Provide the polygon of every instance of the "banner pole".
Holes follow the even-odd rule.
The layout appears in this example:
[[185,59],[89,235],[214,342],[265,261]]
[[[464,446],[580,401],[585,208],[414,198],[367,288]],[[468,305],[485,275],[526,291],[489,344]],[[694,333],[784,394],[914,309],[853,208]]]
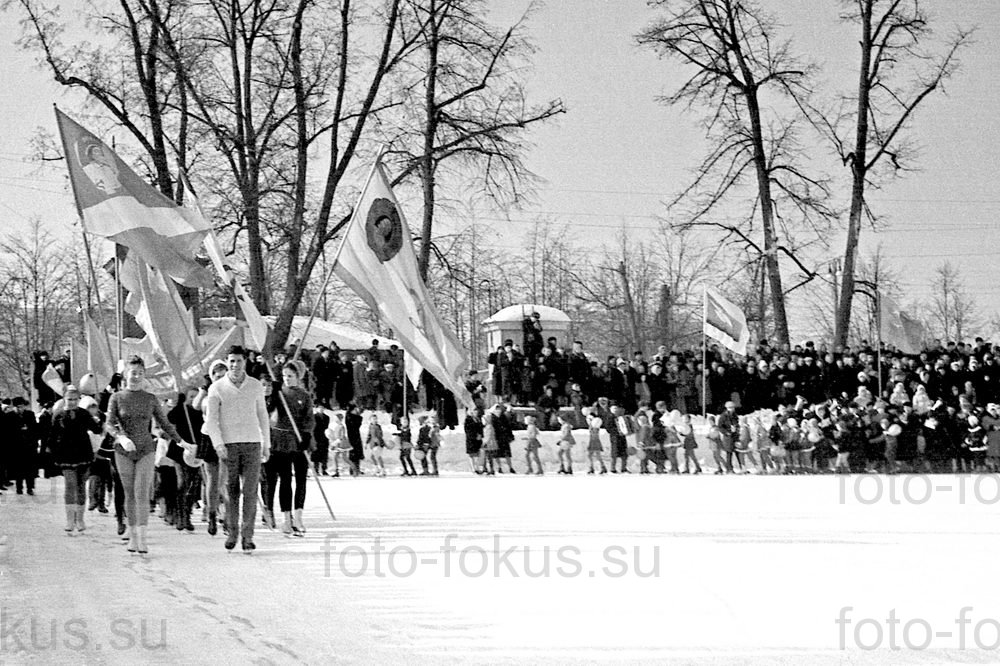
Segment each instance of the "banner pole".
[[707,288],[703,286],[703,320],[702,335],[703,339],[702,350],[702,403],[702,417],[707,416],[707,337],[705,333],[705,325],[707,321]]
[[[344,232],[336,253],[326,272],[319,295],[325,294],[329,281],[332,276],[349,233],[355,223],[358,212],[356,208],[352,213],[351,218]],[[302,347],[316,315],[321,298],[317,297],[314,302],[305,328],[300,337],[300,341],[292,360],[297,361],[300,355]],[[380,159],[385,150],[384,144],[376,157],[372,167],[361,191],[366,192],[368,187],[380,164]]]
[[877,330],[878,336],[876,353],[877,355],[878,388],[879,398],[883,398],[883,384],[882,361],[882,314],[880,290],[875,284],[875,294],[876,312]]

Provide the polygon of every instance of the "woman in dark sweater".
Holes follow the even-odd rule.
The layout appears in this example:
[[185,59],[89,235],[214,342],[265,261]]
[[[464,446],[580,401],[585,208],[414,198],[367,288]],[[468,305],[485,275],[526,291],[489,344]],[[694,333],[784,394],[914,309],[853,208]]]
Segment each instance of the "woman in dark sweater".
[[65,483],[66,532],[72,535],[74,531],[83,532],[85,527],[83,518],[86,498],[86,478],[88,469],[94,458],[94,448],[90,437],[91,433],[98,435],[102,433],[101,421],[79,406],[81,395],[74,385],[66,388],[64,395],[65,408],[53,417],[48,448],[53,461],[62,471]]
[[156,447],[150,430],[154,419],[167,439],[179,444],[182,440],[177,431],[167,418],[159,401],[154,395],[144,390],[145,380],[145,368],[143,360],[136,355],[128,360],[125,372],[125,388],[111,396],[108,407],[107,426],[119,437],[115,446],[115,455],[124,490],[125,508],[129,526],[129,552],[148,553],[146,538],[148,519],[149,494],[152,485]]
[[[268,408],[271,415],[271,455],[264,468],[267,477],[266,516],[270,516],[269,525],[273,527],[273,505],[275,490],[278,483],[279,505],[284,517],[282,532],[287,535],[304,536],[305,530],[302,517],[305,499],[308,464],[307,453],[311,447],[313,430],[315,425],[311,395],[301,387],[300,366],[290,361],[282,369],[282,382],[272,394],[268,402]],[[293,471],[295,480],[294,505],[293,503],[292,480]],[[294,506],[294,519],[291,513]]]

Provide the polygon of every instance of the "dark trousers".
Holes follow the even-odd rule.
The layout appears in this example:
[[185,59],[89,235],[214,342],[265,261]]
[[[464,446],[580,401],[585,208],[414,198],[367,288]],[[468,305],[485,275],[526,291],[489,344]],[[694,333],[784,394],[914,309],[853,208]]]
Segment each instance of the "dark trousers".
[[111,492],[113,485],[112,479],[111,464],[109,460],[98,456],[91,464],[89,470],[89,481],[91,485],[90,500],[91,507],[104,507],[107,493]]
[[[679,472],[679,467],[677,453],[677,446],[669,446],[665,448],[665,455],[670,464],[670,470],[673,474]],[[660,463],[658,466],[658,471],[662,470],[664,464]]]
[[[267,480],[265,500],[267,509],[273,511],[274,496],[277,487],[280,511],[285,512],[304,508],[306,492],[307,462],[304,452],[274,452],[263,466]],[[295,481],[294,504],[293,499],[292,483],[293,473]]]
[[411,453],[411,449],[404,449],[400,451],[400,461],[404,471],[414,475],[416,474],[415,466],[412,461]]
[[700,472],[702,471],[696,455],[696,449],[692,449],[684,448],[684,472],[690,472],[689,464],[693,463],[696,472]]
[[[259,483],[261,463],[261,442],[226,443],[228,477],[227,482],[227,492],[226,523],[231,536],[239,533],[241,515],[242,517],[242,539],[253,539],[257,505],[257,491]],[[242,510],[240,501],[242,498]]]
[[124,491],[121,478],[118,472],[115,457],[109,460],[113,482],[115,511],[116,519],[124,521],[126,517],[125,512],[125,508]]
[[157,489],[156,498],[162,498],[164,501],[164,514],[171,522],[176,517],[177,511],[178,485],[178,480],[176,471],[174,467],[169,465],[162,465],[157,468]]
[[[21,493],[25,490],[33,493],[35,486],[35,479],[37,475],[38,467],[36,460],[36,456],[31,455],[29,451],[28,455],[20,456],[14,460],[14,466],[13,470],[15,483],[17,493]],[[86,473],[86,467],[83,472]]]
[[179,487],[177,492],[176,509],[178,513],[178,517],[185,523],[189,521],[195,501],[200,495],[200,483],[201,477],[199,468],[191,467],[185,465],[181,465]]
[[64,478],[64,496],[65,504],[72,506],[84,506],[86,499],[86,491],[87,465],[79,465],[72,467],[66,467],[62,469],[62,474]]
[[437,448],[431,448],[426,451],[425,457],[421,461],[423,473],[438,474],[437,454]]

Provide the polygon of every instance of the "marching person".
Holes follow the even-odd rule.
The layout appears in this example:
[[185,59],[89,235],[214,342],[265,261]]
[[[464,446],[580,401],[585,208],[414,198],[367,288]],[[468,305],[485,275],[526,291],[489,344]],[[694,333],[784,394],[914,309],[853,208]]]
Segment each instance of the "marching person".
[[[54,462],[62,471],[65,483],[64,494],[66,517],[65,532],[72,536],[74,531],[81,532],[85,531],[84,516],[86,496],[86,474],[94,458],[94,449],[90,434],[99,435],[104,433],[98,418],[79,406],[81,395],[76,386],[70,385],[66,387],[63,399],[65,407],[53,417],[48,448]],[[148,511],[142,512],[148,515]]]
[[[228,500],[226,519],[228,530],[225,548],[232,551],[241,536],[243,551],[250,553],[256,548],[253,540],[259,478],[261,463],[269,458],[271,446],[269,420],[262,383],[246,374],[246,351],[240,345],[229,348],[226,361],[228,369],[227,374],[209,388],[205,406],[205,428],[220,459],[226,461],[228,472],[227,484]],[[242,533],[240,527],[242,497]]]
[[[205,463],[202,468],[204,473],[204,492],[207,515],[207,533],[212,536],[217,535],[218,523],[218,510],[221,503],[224,507],[226,493],[221,482],[227,475],[224,461],[220,460],[205,429],[204,420],[202,415],[201,435],[204,435],[202,445],[199,449],[199,456]],[[200,411],[204,414],[204,407],[210,386],[224,377],[227,372],[226,361],[216,360],[210,364],[208,381],[199,390],[197,395],[192,402],[192,408]]]
[[[201,441],[206,436],[201,432],[204,424],[202,413],[191,406],[199,390],[192,387],[184,393],[178,394],[177,403],[167,414],[168,419],[173,424],[184,441],[188,443],[192,454],[196,456],[198,451],[204,448]],[[189,465],[183,458],[177,461],[177,470],[179,475],[175,509],[177,514],[175,523],[176,529],[191,532],[195,529],[191,522],[191,515],[199,483],[200,469],[204,462]]]
[[[304,536],[305,530],[302,520],[306,491],[308,464],[306,454],[312,443],[312,433],[315,425],[312,400],[309,393],[299,385],[301,368],[295,363],[289,361],[282,369],[282,384],[271,396],[268,402],[268,410],[271,415],[271,454],[264,467],[266,476],[265,515],[270,518],[269,526],[273,527],[273,507],[275,491],[278,483],[279,507],[285,519],[281,530],[285,535]],[[294,502],[292,488],[293,472],[295,481]]]
[[151,427],[153,420],[163,430],[165,437],[175,442],[181,441],[181,437],[167,418],[159,401],[153,394],[144,390],[145,380],[145,364],[140,356],[133,356],[128,360],[125,370],[125,388],[112,394],[108,404],[107,425],[116,435],[115,455],[117,468],[121,477],[124,492],[125,510],[129,526],[129,552],[147,553],[148,549],[146,540],[149,512],[150,494],[153,478],[156,448],[151,432]]

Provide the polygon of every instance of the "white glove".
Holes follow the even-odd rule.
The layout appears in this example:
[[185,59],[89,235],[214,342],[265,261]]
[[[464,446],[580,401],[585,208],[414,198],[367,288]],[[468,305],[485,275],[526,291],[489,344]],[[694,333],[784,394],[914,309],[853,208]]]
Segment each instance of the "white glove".
[[117,444],[123,448],[127,452],[134,452],[136,449],[136,445],[128,436],[124,435],[118,435],[115,440]]

